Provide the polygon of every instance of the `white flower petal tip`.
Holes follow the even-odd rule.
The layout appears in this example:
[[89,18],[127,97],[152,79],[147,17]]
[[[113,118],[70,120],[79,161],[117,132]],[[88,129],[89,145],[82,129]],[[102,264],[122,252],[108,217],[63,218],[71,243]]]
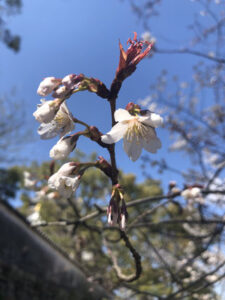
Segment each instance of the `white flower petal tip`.
[[115,143],[121,139],[122,139],[126,131],[127,127],[126,125],[120,122],[113,126],[113,127],[107,134],[102,136],[101,138],[102,142],[106,143],[107,144],[111,144]]
[[163,125],[163,119],[160,115],[153,113],[151,114],[151,118],[152,122],[156,125],[153,127],[157,127],[155,128],[160,127]]
[[116,122],[120,122],[132,119],[133,117],[127,110],[123,109],[117,109],[114,114],[114,117]]
[[148,112],[145,116],[140,117],[140,121],[145,124],[150,126],[156,128],[163,126],[163,118],[159,115],[155,113]]

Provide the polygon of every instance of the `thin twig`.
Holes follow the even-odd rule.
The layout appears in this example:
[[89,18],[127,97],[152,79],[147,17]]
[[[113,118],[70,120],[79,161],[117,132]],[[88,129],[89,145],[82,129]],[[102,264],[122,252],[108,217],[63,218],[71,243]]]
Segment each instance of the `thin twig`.
[[132,245],[128,237],[125,232],[120,230],[120,234],[121,238],[124,242],[126,247],[128,248],[134,259],[135,265],[135,273],[130,275],[125,275],[122,271],[118,264],[117,259],[115,255],[108,246],[108,244],[105,239],[104,242],[104,243],[111,257],[113,263],[113,267],[119,280],[121,280],[127,282],[132,282],[138,279],[140,276],[142,272],[141,260],[141,256],[139,254]]

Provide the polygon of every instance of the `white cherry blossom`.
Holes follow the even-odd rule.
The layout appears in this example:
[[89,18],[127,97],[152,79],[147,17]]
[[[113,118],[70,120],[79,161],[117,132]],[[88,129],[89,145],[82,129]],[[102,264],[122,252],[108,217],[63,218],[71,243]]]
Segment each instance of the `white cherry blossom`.
[[46,96],[50,93],[57,87],[60,85],[62,80],[54,77],[47,77],[41,82],[37,90],[37,93],[40,95],[45,97]]
[[63,137],[58,141],[56,145],[53,146],[49,153],[50,157],[57,160],[58,159],[64,159],[73,151],[76,146],[76,139],[72,136],[66,136],[68,137]]
[[142,148],[152,153],[156,153],[159,148],[161,148],[161,143],[156,134],[155,129],[163,124],[163,119],[157,114],[149,112],[143,116],[134,116],[130,114],[127,110],[123,109],[119,109],[115,111],[114,117],[117,124],[113,126],[111,130],[106,134],[101,137],[102,142],[109,144],[115,143],[123,138],[123,143],[124,149],[128,156],[132,161],[136,161],[141,154]]
[[36,225],[40,223],[41,221],[40,213],[41,205],[39,202],[38,204],[36,204],[34,208],[34,212],[27,217],[27,219],[31,224],[32,225]]
[[201,197],[201,189],[197,187],[191,187],[193,188],[188,188],[183,191],[182,190],[181,196],[183,196],[186,200],[195,198],[200,197]]
[[71,132],[75,127],[73,120],[73,117],[68,108],[65,101],[61,104],[61,105],[53,120],[51,122],[47,123],[42,123],[38,129],[38,134],[40,135],[41,139],[49,139],[53,138],[59,134],[61,138],[62,137],[66,134]]
[[72,163],[66,163],[54,174],[49,178],[48,182],[48,186],[52,189],[56,189],[59,193],[62,196],[67,198],[71,196],[73,192],[75,192],[79,185],[81,176],[76,174],[75,176],[73,173],[74,169],[75,171],[76,166]]
[[38,105],[37,109],[33,114],[33,115],[38,122],[43,123],[47,123],[51,122],[54,118],[59,108],[59,99],[55,99],[57,100],[50,100],[48,101],[42,100],[42,103]]
[[143,40],[154,44],[156,42],[156,38],[152,36],[152,34],[148,31],[144,31],[146,32],[142,33],[141,37]]
[[27,171],[25,171],[23,172],[24,178],[24,187],[30,189],[34,189],[36,187],[37,179],[33,177],[31,173]]
[[78,175],[74,175],[64,176],[58,173],[56,173],[50,177],[48,181],[48,184],[50,188],[55,189],[59,192],[60,195],[66,198],[70,197],[71,196],[73,192],[75,192],[78,187],[80,183],[80,176]]
[[93,261],[94,257],[94,256],[93,252],[85,250],[83,250],[81,254],[81,259],[84,261]]

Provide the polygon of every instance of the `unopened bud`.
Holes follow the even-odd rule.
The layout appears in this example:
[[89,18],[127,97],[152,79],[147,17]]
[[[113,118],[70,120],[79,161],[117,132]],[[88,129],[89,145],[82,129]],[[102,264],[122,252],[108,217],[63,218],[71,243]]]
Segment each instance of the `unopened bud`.
[[97,127],[93,126],[90,126],[89,128],[90,138],[95,141],[99,141],[101,137],[102,134],[100,132]]
[[48,77],[44,79],[40,84],[37,91],[38,94],[44,97],[48,95],[50,93],[56,88],[60,85],[62,80],[54,77]]
[[133,115],[134,115],[138,113],[139,115],[140,111],[140,106],[136,104],[132,103],[134,102],[129,102],[126,107],[126,110],[129,111],[130,114]]

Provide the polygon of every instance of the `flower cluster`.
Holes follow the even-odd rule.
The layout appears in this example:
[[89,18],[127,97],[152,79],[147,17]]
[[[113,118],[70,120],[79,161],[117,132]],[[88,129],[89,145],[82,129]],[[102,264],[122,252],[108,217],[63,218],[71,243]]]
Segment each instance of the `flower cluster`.
[[[127,214],[123,190],[118,182],[118,171],[116,167],[116,160],[114,148],[114,144],[118,141],[123,138],[123,143],[124,149],[128,156],[132,161],[136,161],[140,156],[143,148],[150,153],[156,153],[159,148],[161,148],[161,143],[156,133],[156,128],[162,126],[163,120],[159,115],[151,111],[143,110],[137,105],[131,102],[127,106],[125,110],[121,108],[116,110],[114,105],[123,80],[134,72],[136,66],[143,58],[147,56],[151,48],[152,44],[147,41],[138,41],[136,32],[133,40],[129,39],[128,42],[130,45],[126,52],[119,42],[120,52],[119,64],[110,91],[99,79],[87,77],[83,74],[76,75],[70,74],[61,79],[53,77],[46,77],[40,84],[37,90],[38,95],[45,97],[51,94],[54,99],[52,100],[41,99],[41,103],[33,114],[35,118],[40,124],[38,129],[38,133],[42,139],[50,139],[59,135],[60,139],[52,148],[49,154],[52,159],[57,160],[66,159],[75,148],[78,140],[80,136],[85,136],[108,150],[111,160],[111,165],[107,160],[100,156],[98,161],[94,163],[83,163],[78,164],[73,162],[66,163],[54,174],[48,180],[48,188],[56,190],[59,195],[68,198],[78,187],[83,173],[90,167],[94,167],[98,168],[107,176],[111,179],[113,185],[111,198],[108,210],[108,223],[112,225],[119,224],[121,229],[124,230],[128,214]],[[85,90],[96,93],[99,97],[107,99],[111,104],[111,110],[112,120],[116,123],[108,133],[103,134],[94,126],[90,126],[74,117],[68,109],[66,102],[73,94]],[[85,130],[69,135],[75,128],[75,122],[85,126]]]

